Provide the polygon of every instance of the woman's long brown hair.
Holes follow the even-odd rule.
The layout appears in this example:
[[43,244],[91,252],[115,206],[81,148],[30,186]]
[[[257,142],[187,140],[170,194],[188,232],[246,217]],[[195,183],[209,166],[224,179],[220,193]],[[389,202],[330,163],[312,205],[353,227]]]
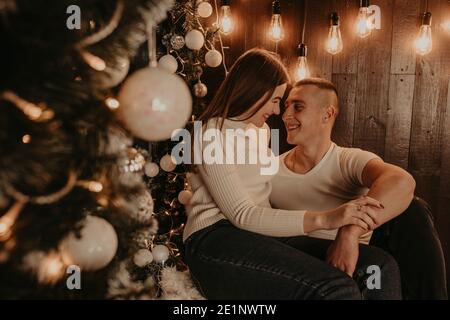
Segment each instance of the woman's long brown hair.
[[243,114],[256,104],[266,94],[266,98],[254,107],[254,111],[247,119],[254,115],[270,98],[277,86],[290,82],[289,75],[285,67],[279,59],[272,53],[266,50],[256,48],[247,51],[237,59],[224,81],[219,88],[212,101],[198,119],[205,125],[209,120],[216,117],[221,118],[218,127],[222,128],[224,119],[234,118]]

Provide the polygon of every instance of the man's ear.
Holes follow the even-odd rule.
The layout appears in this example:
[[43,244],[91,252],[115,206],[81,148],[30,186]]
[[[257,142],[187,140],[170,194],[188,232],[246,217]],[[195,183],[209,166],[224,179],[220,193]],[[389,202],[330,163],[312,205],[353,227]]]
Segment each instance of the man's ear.
[[337,108],[333,105],[328,105],[325,109],[324,119],[323,117],[324,122],[327,122],[333,119],[337,116]]

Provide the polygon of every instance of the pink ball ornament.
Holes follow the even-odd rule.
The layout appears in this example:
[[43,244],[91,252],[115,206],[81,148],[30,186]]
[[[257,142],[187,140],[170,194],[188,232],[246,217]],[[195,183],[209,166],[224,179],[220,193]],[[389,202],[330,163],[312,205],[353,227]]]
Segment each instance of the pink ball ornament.
[[120,107],[118,110],[119,116],[125,125],[136,137],[149,141],[158,141],[165,140],[170,138],[174,130],[183,128],[190,117],[192,110],[192,98],[189,89],[183,80],[178,76],[157,68],[145,68],[136,72],[128,78],[119,93],[118,99],[120,103]]
[[187,47],[192,50],[200,50],[203,46],[205,41],[203,33],[198,30],[195,29],[188,32],[185,37],[185,42]]
[[59,249],[65,265],[77,265],[84,271],[93,271],[101,269],[108,265],[114,257],[116,253],[118,245],[118,237],[112,225],[104,219],[94,216],[87,216],[80,233],[82,238],[79,238],[72,232],[60,242]]
[[205,61],[208,66],[214,68],[219,66],[222,62],[222,56],[220,52],[216,50],[211,50],[207,52],[205,56]]
[[185,205],[189,205],[189,204],[191,200],[193,195],[191,191],[189,190],[182,190],[178,195],[178,200],[181,204]]
[[178,67],[178,63],[176,59],[172,55],[168,54],[161,57],[158,62],[158,67],[162,69],[166,70],[171,73],[175,73],[177,71]]
[[198,15],[203,18],[207,18],[210,17],[213,12],[213,8],[211,4],[209,2],[203,1],[198,4],[197,11]]

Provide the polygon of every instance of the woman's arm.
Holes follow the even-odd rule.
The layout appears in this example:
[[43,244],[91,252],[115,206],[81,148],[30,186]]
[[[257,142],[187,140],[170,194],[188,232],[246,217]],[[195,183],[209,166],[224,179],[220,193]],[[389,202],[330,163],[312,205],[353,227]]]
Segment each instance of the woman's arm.
[[357,210],[359,206],[369,205],[380,206],[379,202],[368,197],[361,198],[343,205],[336,209],[328,211],[314,212],[302,210],[286,210],[276,209],[255,205],[248,193],[243,186],[237,173],[235,165],[219,164],[204,164],[199,166],[199,172],[207,188],[219,209],[233,225],[242,229],[266,235],[279,237],[304,235],[317,229],[334,229],[349,224],[357,224],[366,229],[374,225],[369,213]]

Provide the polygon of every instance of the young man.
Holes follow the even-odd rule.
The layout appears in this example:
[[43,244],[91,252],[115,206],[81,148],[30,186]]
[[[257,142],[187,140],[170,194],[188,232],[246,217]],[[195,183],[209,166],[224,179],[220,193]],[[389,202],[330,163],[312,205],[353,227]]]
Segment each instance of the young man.
[[[354,198],[365,194],[380,201],[384,205],[384,209],[376,209],[376,223],[378,227],[397,216],[407,209],[414,197],[415,181],[411,175],[399,167],[386,163],[375,154],[355,148],[344,148],[336,145],[331,139],[331,132],[339,111],[337,90],[331,82],[323,79],[311,78],[296,83],[287,99],[283,119],[287,132],[287,142],[297,146],[280,156],[280,170],[273,180],[271,202],[274,207],[291,210],[301,208],[308,210],[329,210],[345,203]],[[373,232],[368,233],[358,226],[350,225],[333,231],[319,230],[308,235],[312,237],[333,240],[325,257],[329,264],[353,276],[359,255],[359,243],[368,245]],[[324,240],[324,246],[330,244]],[[311,250],[312,255],[317,251]]]

